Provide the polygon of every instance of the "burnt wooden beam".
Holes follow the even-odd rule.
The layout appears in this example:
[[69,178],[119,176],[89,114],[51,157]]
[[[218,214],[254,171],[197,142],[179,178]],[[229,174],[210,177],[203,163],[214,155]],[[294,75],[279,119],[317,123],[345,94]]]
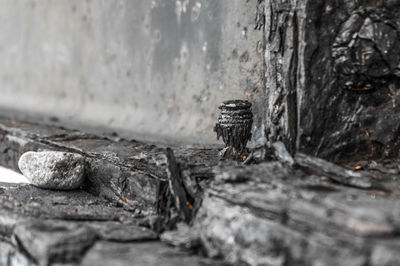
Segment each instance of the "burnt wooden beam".
[[400,118],[399,114],[400,76],[398,67],[400,62],[400,26],[399,22],[400,6],[396,1],[312,1],[308,0],[272,1],[265,0],[266,78],[266,114],[265,125],[267,138],[272,142],[279,140],[283,141],[292,153],[298,150],[304,153],[338,162],[369,160],[377,161],[398,158]]
[[[0,264],[13,265],[17,262],[21,265],[51,265],[59,263],[67,263],[77,265],[109,265],[110,261],[124,265],[145,263],[149,265],[164,264],[175,265],[179,262],[191,265],[213,265],[220,262],[196,255],[189,251],[177,250],[159,241],[159,232],[174,227],[177,221],[190,222],[192,205],[195,197],[200,199],[204,189],[214,174],[211,167],[218,162],[218,150],[212,148],[179,146],[172,149],[162,145],[148,144],[132,140],[121,139],[115,136],[101,136],[41,123],[28,122],[3,116],[0,120],[0,164],[17,171],[17,163],[21,155],[27,151],[53,150],[79,153],[86,158],[86,181],[79,189],[72,191],[61,191],[41,189],[27,184],[0,184]],[[161,200],[166,212],[172,215],[157,222],[157,217],[166,215],[157,207]],[[159,192],[164,186],[167,190],[167,198],[160,198]]]
[[[95,259],[107,263],[116,256],[123,265],[143,259],[149,263],[163,261],[174,263],[180,258],[190,264],[215,264],[218,257],[229,263],[244,264],[309,265],[317,260],[327,265],[390,265],[398,260],[400,214],[397,210],[400,200],[399,182],[397,165],[376,162],[372,165],[349,169],[319,158],[299,153],[293,158],[281,142],[274,143],[269,150],[264,146],[264,156],[257,156],[257,149],[253,150],[254,164],[246,165],[232,161],[218,162],[218,149],[182,146],[171,149],[161,145],[157,146],[134,141],[101,136],[39,123],[26,122],[2,117],[0,121],[1,139],[0,162],[12,168],[22,153],[29,150],[60,150],[79,153],[87,158],[87,183],[76,191],[53,191],[20,184],[0,184],[0,258],[4,256],[32,263],[56,263],[61,261],[81,265],[91,265]],[[162,231],[161,239],[169,244],[189,249],[178,253],[172,248],[158,241]],[[214,259],[209,260],[192,254],[199,251]],[[81,239],[80,244],[74,244],[74,239]],[[174,255],[165,257],[163,251]],[[59,245],[61,249],[54,249],[53,245]],[[142,250],[138,255],[134,250]],[[167,231],[176,227],[176,231]]]
[[112,264],[125,265],[139,264],[154,265],[176,265],[183,261],[188,265],[214,265],[219,262],[195,255],[188,251],[178,250],[159,241],[157,233],[149,229],[150,221],[130,211],[124,209],[110,202],[80,190],[74,191],[56,191],[40,189],[26,184],[14,184],[0,183],[0,265],[56,265],[60,264],[87,265],[108,265]]
[[158,218],[154,226],[156,231],[161,232],[165,230],[169,230],[174,229],[177,223],[181,221],[188,223],[191,221],[192,213],[191,213],[195,199],[191,197],[187,191],[185,183],[180,166],[177,162],[173,152],[169,147],[165,151],[165,158],[167,177],[167,182],[161,182],[158,190],[157,203],[157,210]]
[[[158,192],[161,183],[168,182],[167,166],[165,162],[165,153],[166,147],[161,145],[157,146],[110,136],[106,137],[41,123],[25,122],[3,116],[0,120],[0,165],[19,171],[17,164],[20,156],[25,152],[30,151],[53,150],[79,153],[85,157],[87,162],[86,173],[86,182],[82,188],[97,196],[102,197],[135,212],[146,214],[151,213],[156,213]],[[208,177],[213,174],[209,167],[218,163],[217,150],[206,148],[193,148],[181,146],[174,148],[181,170],[185,172],[186,182],[203,176]]]
[[[399,232],[400,213],[396,210],[400,201],[398,185],[398,178],[387,181],[394,190],[390,192],[374,189],[360,189],[342,185],[338,182],[330,182],[331,178],[323,174],[319,176],[307,173],[279,162],[269,162],[250,166],[227,166],[216,169],[216,183],[206,190],[202,205],[191,228],[183,226],[175,232],[168,232],[162,235],[162,239],[173,245],[194,247],[199,242],[208,256],[221,257],[233,264],[258,265],[310,265],[316,261],[324,265],[395,265],[400,258],[397,251],[400,243]],[[326,167],[321,165],[324,171]]]
[[[301,153],[297,153],[295,158],[298,165],[311,174],[327,177],[334,181],[344,185],[356,187],[362,189],[372,189],[383,190],[387,189],[383,183],[375,180],[376,176],[370,174],[369,172],[346,169],[340,166],[316,157],[309,156]],[[390,176],[381,174],[381,181],[385,179],[390,181]]]
[[168,167],[167,168],[167,172],[169,187],[170,192],[178,212],[180,219],[187,222],[191,221],[191,211],[193,200],[189,201],[188,194],[185,189],[184,182],[179,164],[177,162],[173,152],[169,147],[166,150],[167,163]]

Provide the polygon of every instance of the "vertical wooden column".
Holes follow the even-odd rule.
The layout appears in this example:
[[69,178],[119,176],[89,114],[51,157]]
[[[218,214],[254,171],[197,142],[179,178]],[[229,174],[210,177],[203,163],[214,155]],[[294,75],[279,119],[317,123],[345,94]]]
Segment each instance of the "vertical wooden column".
[[306,1],[301,0],[281,1],[266,0],[266,25],[265,29],[266,45],[266,51],[265,55],[266,65],[266,94],[267,98],[266,111],[266,133],[267,137],[271,142],[279,140],[284,142],[292,153],[296,146],[296,139],[298,127],[297,103],[297,88],[302,86],[301,84],[304,71],[301,65],[303,45],[304,33],[304,22],[306,7]]

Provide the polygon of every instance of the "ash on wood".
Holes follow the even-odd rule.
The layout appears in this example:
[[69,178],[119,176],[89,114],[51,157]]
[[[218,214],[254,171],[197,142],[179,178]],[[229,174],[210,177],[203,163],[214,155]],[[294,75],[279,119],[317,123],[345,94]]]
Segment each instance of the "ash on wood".
[[[126,140],[118,140],[45,125],[21,122],[5,118],[0,119],[0,163],[15,168],[17,160],[24,151],[49,149],[78,153],[88,158],[87,181],[82,190],[72,192],[43,190],[27,185],[0,184],[0,259],[3,255],[24,265],[53,261],[86,265],[101,264],[192,265],[220,263],[214,258],[221,258],[224,263],[256,265],[329,265],[382,266],[397,265],[399,260],[400,183],[397,159],[399,154],[400,98],[398,74],[400,4],[396,1],[366,0],[355,1],[259,0],[255,28],[265,33],[265,74],[265,126],[268,143],[273,145],[252,151],[254,165],[241,165],[226,159],[217,168],[218,158],[216,149],[177,147],[172,151],[164,147]],[[252,118],[249,104],[242,101],[224,102],[216,129],[218,136],[222,137],[233,158],[246,152]],[[84,244],[68,249],[73,243],[68,237],[75,234],[68,229],[80,228]],[[164,232],[161,239],[169,244],[192,249],[180,252],[155,239],[160,232],[177,227],[175,231]],[[56,238],[51,240],[39,224],[56,231]],[[25,228],[33,229],[31,234],[43,233],[43,238],[32,238]],[[200,250],[213,259],[205,259],[192,253]],[[73,225],[57,227],[56,219]],[[125,230],[135,236],[127,237],[120,233]],[[60,244],[61,250],[53,249],[51,243]],[[326,160],[345,163],[338,165]]]
[[178,241],[179,233],[165,235],[163,239],[169,243],[180,246],[190,245],[199,241],[209,257],[223,257],[232,264],[259,265],[312,265],[316,260],[326,265],[390,265],[400,258],[396,250],[399,246],[400,240],[397,234],[400,213],[394,210],[400,201],[397,185],[399,180],[389,182],[396,192],[389,193],[372,189],[359,189],[332,182],[328,177],[312,175],[278,162],[269,162],[256,165],[241,167],[229,167],[221,168],[218,174],[226,177],[224,182],[219,182],[207,189],[202,205],[191,229],[181,228],[182,232],[191,232],[189,236]]
[[[266,148],[253,150],[253,164],[245,165],[230,160],[219,161],[217,149],[208,147],[177,147],[173,149],[132,141],[111,139],[47,125],[28,123],[2,118],[0,122],[0,163],[14,168],[20,155],[28,150],[54,150],[78,153],[86,157],[90,164],[87,169],[87,181],[81,190],[67,191],[47,190],[24,184],[0,184],[0,259],[5,256],[24,265],[55,263],[90,265],[97,261],[106,265],[113,261],[125,266],[134,263],[158,264],[218,265],[222,262],[236,264],[309,265],[316,261],[329,265],[391,265],[398,260],[400,212],[399,171],[396,164],[384,162],[368,163],[358,170],[300,153],[293,157],[283,143],[277,142]],[[179,250],[160,242],[159,238],[166,243],[186,249]],[[213,259],[206,259],[196,253],[204,254]],[[80,238],[80,244],[73,245]]]
[[[132,140],[120,139],[114,140],[109,136],[105,137],[74,130],[30,122],[25,122],[0,116],[0,160],[3,165],[18,171],[18,160],[23,153],[30,151],[57,151],[78,154],[86,158],[85,172],[86,180],[82,185],[83,189],[95,195],[106,199],[115,204],[144,215],[157,213],[158,189],[168,179],[167,172],[167,165],[165,161],[165,148]],[[208,148],[209,147],[189,148],[183,146],[174,149],[181,170],[187,174],[188,179],[194,180],[203,176],[213,175],[210,166],[218,164],[217,150]]]
[[172,248],[158,241],[158,235],[149,229],[149,224],[148,220],[98,197],[89,194],[83,191],[64,191],[46,190],[24,184],[12,184],[0,183],[0,265],[42,266],[55,265],[132,265],[132,263],[136,265],[175,265],[182,261],[189,265],[213,265],[217,262],[194,255],[189,252]]
[[60,221],[42,221],[30,221],[17,224],[14,230],[14,236],[16,244],[20,246],[21,249],[26,251],[33,259],[41,265],[49,265],[53,263],[68,261],[74,262],[79,260],[90,246],[95,242],[96,237],[96,233],[88,227],[77,224]]

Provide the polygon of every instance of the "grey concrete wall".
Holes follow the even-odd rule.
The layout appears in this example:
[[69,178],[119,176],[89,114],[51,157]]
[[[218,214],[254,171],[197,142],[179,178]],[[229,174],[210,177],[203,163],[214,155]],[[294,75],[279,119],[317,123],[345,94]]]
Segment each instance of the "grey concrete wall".
[[[212,131],[218,115],[217,107],[221,101],[232,99],[249,99],[255,103],[255,113],[260,114],[258,103],[262,100],[263,52],[262,32],[254,29],[257,0],[102,0],[93,1],[87,0],[0,0],[0,107],[11,108],[53,116],[93,126],[102,126],[119,130],[126,130],[147,136],[164,137],[195,142],[215,142],[215,135]],[[257,115],[254,132],[260,132],[261,118]]]

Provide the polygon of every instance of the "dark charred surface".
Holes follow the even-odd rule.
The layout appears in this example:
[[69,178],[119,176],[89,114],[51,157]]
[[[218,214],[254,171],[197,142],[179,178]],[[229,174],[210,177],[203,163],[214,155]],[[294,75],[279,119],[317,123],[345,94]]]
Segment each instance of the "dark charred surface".
[[[326,265],[396,265],[399,256],[396,250],[400,242],[398,235],[399,212],[395,211],[400,201],[397,179],[389,181],[393,190],[389,192],[377,189],[358,189],[332,181],[330,176],[312,174],[294,169],[279,162],[269,162],[245,167],[223,167],[216,170],[216,183],[207,190],[203,202],[192,228],[188,229],[184,227],[178,230],[175,235],[170,232],[164,234],[162,238],[169,243],[179,246],[191,246],[199,240],[208,256],[223,257],[231,263],[257,265],[312,265],[316,260]],[[317,168],[311,167],[314,171],[327,172],[332,168],[331,164],[322,160]],[[358,176],[369,175],[359,171]],[[182,232],[186,232],[186,237],[182,237]]]
[[[74,130],[40,124],[20,122],[6,118],[0,118],[0,160],[2,165],[17,170],[17,163],[21,155],[27,151],[56,150],[80,153],[85,156],[88,162],[87,173],[87,181],[82,188],[93,194],[125,207],[138,213],[155,213],[157,202],[157,190],[161,182],[168,181],[165,159],[165,147],[152,145],[123,139],[93,135]],[[202,167],[214,165],[218,162],[215,150],[199,148],[182,147],[175,149],[177,159],[181,164],[182,171],[195,178],[196,175],[211,175]],[[201,173],[196,173],[198,168]]]
[[164,244],[160,242],[147,242],[128,245],[117,243],[99,241],[95,245],[83,259],[81,265],[90,266],[94,265],[105,266],[114,265],[118,266],[129,265],[166,265],[170,266],[183,265],[224,265],[220,262],[200,257]]
[[[40,189],[29,185],[15,184],[0,184],[0,261],[0,265],[14,265],[18,262],[24,265],[52,265],[58,263],[73,263],[87,265],[99,265],[101,260],[107,266],[111,258],[120,257],[117,265],[131,265],[133,259],[139,264],[157,265],[161,260],[172,266],[182,259],[187,265],[215,265],[212,261],[206,260],[185,251],[180,251],[158,242],[158,232],[170,228],[174,228],[177,221],[191,221],[191,209],[195,206],[194,197],[200,197],[207,182],[214,174],[210,168],[218,162],[217,149],[189,147],[175,147],[174,151],[161,145],[157,146],[118,138],[114,136],[105,137],[43,124],[18,121],[14,119],[1,118],[0,125],[0,164],[15,170],[20,156],[26,151],[57,150],[80,153],[86,157],[87,163],[86,183],[77,191],[55,191]],[[95,243],[99,243],[100,247],[119,247],[121,251],[96,252],[96,248],[89,252]],[[167,198],[160,198],[159,189],[166,185]],[[166,208],[164,213],[158,207],[160,202]],[[143,249],[136,254],[131,251]]]
[[177,265],[221,265],[221,261],[234,264],[309,265],[316,260],[328,265],[391,265],[398,260],[400,212],[399,169],[393,161],[373,162],[366,161],[354,169],[352,165],[339,166],[319,158],[299,153],[293,157],[282,142],[275,142],[269,147],[258,147],[251,150],[249,160],[243,163],[228,160],[219,162],[218,147],[176,147],[170,148],[109,137],[104,137],[47,125],[21,122],[4,118],[0,121],[1,143],[0,164],[13,168],[22,153],[29,150],[62,150],[76,152],[87,156],[87,183],[75,192],[45,190],[24,184],[0,184],[0,262],[6,265]]
[[159,232],[174,229],[176,224],[180,221],[183,221],[187,223],[191,221],[194,202],[195,198],[190,195],[187,191],[180,166],[177,162],[173,152],[170,148],[167,148],[165,154],[165,159],[167,167],[167,181],[160,182],[157,199],[157,210],[158,218],[156,226],[154,229]]
[[351,90],[378,90],[391,82],[397,83],[400,75],[400,69],[398,68],[400,61],[400,46],[399,25],[395,14],[386,8],[367,7],[369,8],[361,8],[353,12],[348,20],[344,23],[337,36],[333,45],[332,54],[334,61],[334,70],[339,76],[340,87]]
[[[206,265],[215,265],[212,261],[208,261],[192,254],[169,247],[159,242],[157,233],[148,229],[149,224],[147,220],[121,208],[91,195],[83,191],[63,192],[44,190],[28,185],[1,183],[0,188],[0,265],[54,265],[58,263],[74,263],[74,265],[128,265],[144,263],[148,265],[155,265],[164,260],[169,266],[173,262],[183,260],[188,265],[196,265],[202,263]],[[117,258],[115,264],[110,262]]]
[[[168,147],[119,138],[115,135],[102,136],[39,123],[23,122],[5,117],[0,118],[0,164],[15,169],[20,155],[27,151],[56,150],[80,153],[87,159],[87,182],[77,191],[66,192],[43,190],[28,185],[0,184],[0,265],[220,265],[219,259],[230,264],[271,265],[337,265],[382,266],[397,265],[399,260],[400,188],[398,159],[400,122],[399,63],[399,27],[400,3],[390,0],[331,1],[289,0],[266,1],[258,0],[254,28],[263,32],[264,40],[256,45],[261,54],[265,54],[265,63],[260,74],[266,93],[261,98],[259,86],[249,79],[242,83],[255,106],[253,132],[257,134],[257,142],[262,138],[260,131],[265,131],[268,146],[263,142],[251,150],[243,163],[228,160],[219,162],[217,147]],[[253,121],[249,103],[242,102],[224,102],[216,131],[226,144],[233,159],[248,152],[245,145],[250,138]],[[241,62],[241,70],[247,71],[251,60],[248,50],[238,54],[236,48],[231,54]],[[252,73],[261,66],[257,62]]]
[[217,134],[218,140],[221,136],[226,146],[226,147],[222,155],[223,157],[242,161],[248,154],[246,147],[247,143],[251,138],[252,134],[251,133],[253,121],[253,115],[251,109],[251,103],[247,101],[237,100],[230,100],[222,103],[219,108],[221,112],[214,130]]
[[398,69],[400,52],[399,48],[400,38],[399,24],[400,6],[396,1],[321,1],[294,0],[290,1],[270,1],[266,6],[265,34],[266,38],[266,87],[267,95],[265,128],[268,140],[274,142],[278,140],[284,142],[291,154],[296,150],[333,161],[357,164],[360,160],[379,161],[398,158],[400,121],[399,116],[399,73]]

